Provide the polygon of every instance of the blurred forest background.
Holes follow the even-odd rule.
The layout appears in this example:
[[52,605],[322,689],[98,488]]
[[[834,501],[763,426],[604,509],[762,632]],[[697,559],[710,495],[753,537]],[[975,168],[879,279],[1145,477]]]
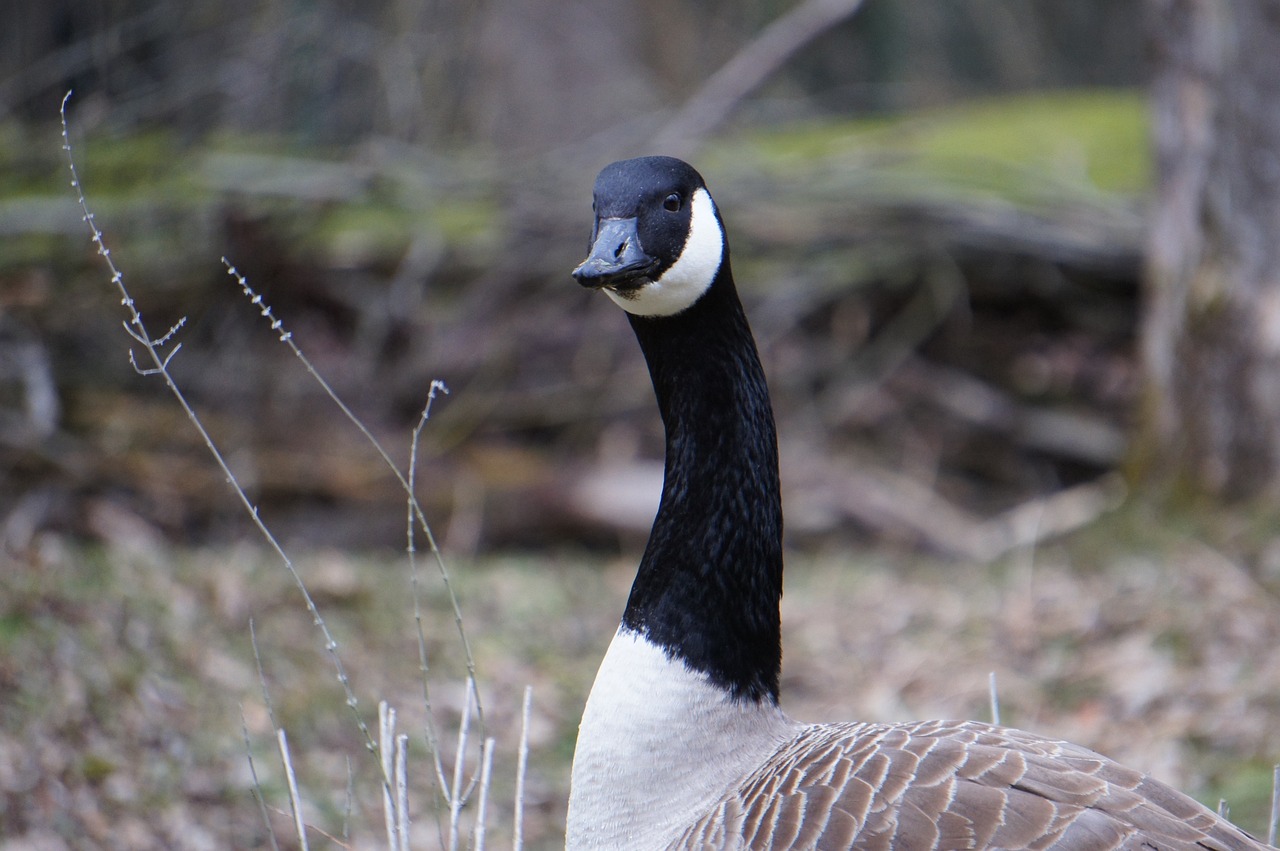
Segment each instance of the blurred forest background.
[[[125,358],[122,338],[48,135],[65,90],[88,189],[147,316],[157,328],[187,316],[178,374],[254,484],[254,497],[301,541],[398,547],[385,500],[396,493],[369,453],[331,434],[320,391],[250,315],[217,259],[225,254],[267,298],[342,394],[380,435],[399,435],[415,420],[432,377],[454,390],[430,432],[432,491],[455,551],[554,541],[566,531],[645,530],[647,505],[621,504],[597,518],[594,470],[604,459],[640,471],[660,460],[660,438],[640,360],[622,320],[564,276],[583,249],[593,175],[606,161],[654,149],[694,153],[726,210],[790,446],[821,473],[827,457],[869,451],[878,468],[912,468],[960,507],[996,511],[1113,468],[1123,448],[1141,237],[1139,202],[1150,181],[1142,105],[1143,55],[1139,11],[1127,4],[873,3],[804,43],[708,138],[681,137],[679,107],[787,5],[512,3],[15,4],[5,35],[0,103],[8,168],[3,249],[7,406],[1,510],[17,550],[36,528],[80,526],[99,497],[185,542],[242,534],[243,523],[194,433],[178,424],[158,382],[139,381]],[[792,518],[792,531],[849,533],[848,521],[928,535],[839,493]]]
[[[1278,751],[1280,552],[1265,507],[1152,506],[1123,483],[1142,383],[1138,351],[1143,253],[1154,180],[1150,119],[1151,39],[1142,4],[1089,0],[684,1],[233,0],[160,3],[131,0],[7,1],[0,33],[0,828],[0,848],[266,847],[235,706],[262,764],[271,756],[246,624],[256,618],[280,718],[298,744],[312,821],[341,836],[349,760],[366,760],[296,590],[259,550],[250,522],[162,382],[131,367],[123,311],[70,191],[57,118],[63,93],[84,192],[153,334],[186,317],[172,372],[341,633],[362,701],[388,695],[413,717],[417,660],[403,588],[404,501],[393,478],[227,276],[221,256],[241,270],[340,395],[402,464],[433,378],[446,382],[420,446],[419,495],[455,568],[505,769],[510,767],[520,688],[536,685],[529,847],[557,847],[576,717],[618,613],[661,483],[661,433],[643,363],[621,312],[568,278],[590,231],[590,184],[605,162],[645,152],[684,154],[705,174],[729,225],[736,270],[775,396],[789,529],[787,704],[798,717],[985,716],[986,671],[1003,672],[1008,720],[1100,748],[1211,800],[1229,792],[1238,811],[1257,819]],[[431,627],[439,672],[463,676],[445,626]],[[442,688],[435,707],[457,713],[461,688]],[[818,665],[823,653],[851,661],[836,672]],[[268,779],[270,807],[288,806]]]

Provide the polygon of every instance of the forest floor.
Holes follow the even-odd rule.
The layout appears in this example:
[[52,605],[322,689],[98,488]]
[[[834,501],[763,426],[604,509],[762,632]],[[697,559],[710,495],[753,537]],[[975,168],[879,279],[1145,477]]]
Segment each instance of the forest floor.
[[[0,579],[0,849],[270,847],[266,820],[281,847],[295,847],[272,721],[288,732],[313,847],[385,848],[375,769],[319,634],[286,568],[257,546],[172,550],[134,517],[102,503],[92,519],[107,544],[86,548],[50,534]],[[933,559],[881,549],[791,556],[784,600],[784,706],[803,720],[990,718],[989,675],[995,674],[1003,723],[1085,744],[1187,791],[1213,807],[1225,796],[1238,824],[1265,835],[1272,763],[1280,760],[1280,601],[1266,564],[1250,566],[1129,505],[1070,538],[985,565]],[[512,555],[449,564],[472,648],[488,735],[496,739],[488,847],[509,847],[522,692],[533,687],[524,829],[528,849],[560,846],[575,722],[630,585],[635,556],[609,560],[580,553],[561,557]],[[411,577],[405,556],[299,552],[297,565],[334,637],[364,720],[374,726],[379,699],[394,705],[410,741],[409,772],[415,848],[439,847],[437,791],[427,753]],[[465,659],[433,561],[418,563],[432,702],[450,774],[454,733],[464,697]],[[255,660],[254,636],[271,707],[268,712]]]

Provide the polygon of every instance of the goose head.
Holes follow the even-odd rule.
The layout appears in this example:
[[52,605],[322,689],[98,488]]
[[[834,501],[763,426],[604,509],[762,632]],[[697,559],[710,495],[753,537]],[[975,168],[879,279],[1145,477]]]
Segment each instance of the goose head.
[[593,205],[595,217],[588,257],[571,274],[584,287],[600,289],[627,312],[639,316],[671,316],[685,311],[708,290],[719,275],[727,249],[722,221],[701,175],[689,165],[675,158],[654,156],[616,162],[602,169],[595,184]]

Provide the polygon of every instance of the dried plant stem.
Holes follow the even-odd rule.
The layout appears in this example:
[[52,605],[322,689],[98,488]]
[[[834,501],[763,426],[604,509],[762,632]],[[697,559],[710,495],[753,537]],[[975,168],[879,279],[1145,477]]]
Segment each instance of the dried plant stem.
[[351,823],[355,800],[355,779],[350,757],[348,755],[345,759],[347,781],[343,815],[342,847],[350,847]]
[[383,805],[388,851],[409,851],[409,835],[407,759],[408,736],[396,734],[396,711],[384,700],[379,703],[379,734],[382,769],[385,776],[392,778],[392,787],[383,786]]
[[[483,706],[475,689],[476,671],[474,658],[463,622],[460,606],[441,551],[415,495],[412,480],[403,474],[380,443],[341,399],[292,339],[292,335],[234,265],[223,257],[227,270],[251,302],[269,322],[271,328],[290,349],[330,398],[371,444],[405,491],[409,514],[408,548],[414,592],[415,616],[418,630],[420,666],[423,672],[424,699],[427,706],[427,729],[428,749],[432,753],[437,782],[442,786],[443,796],[450,809],[451,835],[456,831],[456,814],[469,796],[479,778],[474,774],[462,792],[462,777],[456,773],[451,787],[445,780],[443,766],[439,761],[438,737],[431,717],[427,676],[428,662],[417,584],[415,525],[422,530],[450,602],[467,669],[471,704],[468,715],[474,711],[482,736],[485,729]],[[448,392],[443,382],[433,381],[429,389],[427,402],[411,442],[410,476],[415,475],[417,451],[422,429],[438,392]],[[384,783],[390,792],[390,779],[384,771]]]
[[279,846],[271,825],[270,816],[252,753],[252,746],[248,729],[248,725],[244,713],[243,705],[240,705],[241,727],[248,764],[252,781],[252,789],[255,799],[258,803],[271,847],[275,851],[279,851]]
[[409,851],[410,823],[408,812],[408,789],[407,766],[408,735],[401,734],[396,737],[395,744],[395,756],[394,775],[396,790],[396,812],[397,816],[396,829],[398,841],[397,851]]
[[280,753],[285,770],[291,807],[296,831],[301,851],[308,851],[307,833],[302,811],[301,801],[287,739],[287,735],[285,729],[277,729],[277,740]]
[[[393,777],[393,743],[395,735],[396,711],[384,700],[379,702],[379,752],[383,774],[387,777]],[[385,826],[388,851],[399,851],[398,824],[395,801],[391,787],[383,785],[382,794]]]
[[467,795],[461,791],[465,765],[465,757],[470,729],[470,725],[475,689],[474,680],[468,679],[461,716],[459,721],[458,738],[453,775],[453,781],[449,789],[449,822],[448,845],[449,851],[456,851],[460,837],[459,825],[462,806]]
[[494,738],[487,738],[483,744],[482,753],[482,761],[476,819],[474,827],[472,848],[476,851],[484,851],[485,844],[488,796],[491,783],[491,772],[495,742]]
[[994,670],[989,673],[989,696],[991,720],[992,724],[998,726],[1001,724],[1001,719],[997,680],[997,676]]
[[513,851],[523,851],[523,828],[525,787],[529,750],[529,731],[533,693],[532,686],[525,686],[522,705],[521,730],[519,744],[514,810],[513,841]]
[[248,626],[250,634],[251,648],[253,652],[256,669],[264,703],[273,732],[279,728],[275,715],[273,702],[271,699],[260,652],[256,637],[256,627],[254,619],[250,618]]
[[415,502],[413,496],[415,492],[418,450],[422,431],[429,418],[432,404],[438,391],[449,392],[443,382],[432,381],[428,394],[428,398],[419,420],[412,433],[408,471],[408,486],[409,496],[406,502],[406,548],[409,560],[411,586],[423,699],[425,710],[425,732],[434,770],[434,779],[443,801],[447,803],[450,798],[449,787],[440,755],[438,734],[435,725],[430,696],[429,673],[430,668],[421,603],[421,593],[418,567],[414,517]]
[[[414,491],[417,455],[421,434],[437,392],[449,392],[443,382],[432,381],[422,417],[414,430],[407,479],[375,437],[340,398],[292,340],[292,336],[234,266],[223,257],[228,272],[329,397],[375,449],[407,494],[407,533],[424,698],[427,710],[427,741],[432,757],[435,778],[449,807],[449,849],[458,849],[461,809],[479,786],[478,815],[472,838],[473,847],[483,849],[494,745],[492,738],[482,738],[480,767],[466,780],[466,756],[473,716],[483,737],[485,727],[483,707],[478,692],[474,659],[458,602],[443,555]],[[408,736],[395,734],[395,711],[384,702],[379,707],[379,738],[376,742],[362,715],[335,640],[296,567],[268,526],[168,369],[181,344],[174,339],[187,320],[182,318],[159,337],[151,336],[89,208],[74,159],[66,113],[71,95],[68,91],[60,106],[62,144],[84,222],[128,313],[124,330],[143,348],[145,365],[140,365],[132,348],[128,359],[141,376],[160,376],[199,435],[255,526],[289,572],[324,643],[353,716],[369,750],[379,755],[388,841],[390,851],[409,850],[407,756]],[[451,784],[446,778],[429,700],[428,663],[416,557],[415,525],[423,534],[447,593],[465,659],[468,677]],[[307,829],[286,734],[276,721],[252,622],[251,638],[264,698],[286,774],[294,823],[300,848],[307,849]],[[526,689],[523,711],[516,810],[516,849],[522,846],[523,793],[527,760],[531,689]],[[270,834],[270,820],[251,754],[250,767],[255,789]],[[348,763],[348,818],[353,797],[351,773]],[[248,749],[250,736],[242,715],[242,727]],[[272,832],[271,847],[278,847]]]
[[[342,400],[292,339],[292,333],[284,330],[281,321],[273,315],[271,309],[249,285],[247,280],[227,258],[223,256],[222,260],[229,275],[234,278],[244,293],[269,321],[271,329],[279,334],[280,341],[286,344],[308,372],[340,410],[373,447],[404,490],[433,557],[450,602],[469,675],[474,679],[476,675],[474,659],[464,625],[460,606],[442,553],[432,530],[408,480],[378,440]],[[475,709],[478,723],[484,728],[483,707],[477,702]],[[439,388],[444,388],[443,383],[432,382],[431,395]]]
[[176,324],[159,339],[151,337],[144,324],[141,314],[126,287],[123,275],[116,266],[90,211],[73,156],[66,116],[66,105],[72,95],[69,91],[64,97],[60,107],[61,129],[64,150],[78,202],[98,253],[107,265],[113,283],[120,293],[122,303],[130,316],[124,327],[129,335],[143,347],[153,366],[145,369],[137,366],[131,349],[130,358],[141,375],[160,376],[203,441],[231,487],[260,533],[288,570],[302,596],[315,626],[319,629],[350,709],[369,748],[377,747],[358,709],[358,701],[338,651],[338,644],[318,610],[296,567],[260,517],[258,509],[252,502],[198,416],[173,378],[168,368],[169,363],[181,346],[176,346],[166,354],[162,354],[162,346],[169,342],[183,321]]

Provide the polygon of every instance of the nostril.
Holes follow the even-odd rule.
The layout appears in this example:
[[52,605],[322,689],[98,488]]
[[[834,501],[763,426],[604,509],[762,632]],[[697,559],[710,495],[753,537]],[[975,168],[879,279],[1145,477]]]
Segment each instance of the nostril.
[[614,260],[621,260],[629,244],[629,240],[625,240],[615,249],[614,256]]

